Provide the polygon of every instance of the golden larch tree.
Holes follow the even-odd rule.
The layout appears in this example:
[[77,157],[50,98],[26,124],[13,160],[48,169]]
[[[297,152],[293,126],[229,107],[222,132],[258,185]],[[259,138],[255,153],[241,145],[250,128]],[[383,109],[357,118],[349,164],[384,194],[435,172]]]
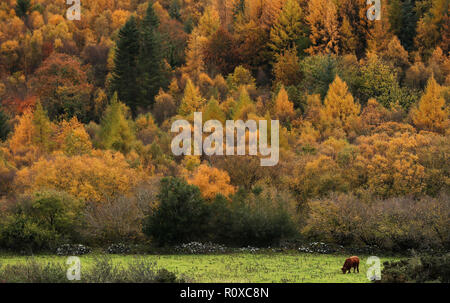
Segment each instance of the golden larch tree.
[[276,99],[274,108],[275,116],[280,122],[284,124],[290,122],[294,117],[295,116],[294,107],[293,103],[289,101],[289,98],[287,92],[284,87],[285,86],[282,86],[278,94]]
[[352,130],[359,117],[360,109],[360,105],[354,101],[354,98],[348,90],[347,84],[337,75],[334,81],[330,86],[326,97],[324,101],[324,106],[321,110],[320,115],[321,126],[323,131],[327,131],[337,129],[341,129],[347,132],[347,134]]
[[429,80],[424,94],[420,100],[417,108],[412,110],[412,119],[415,126],[420,129],[436,132],[444,133],[449,125],[449,110],[445,105],[445,101],[441,93],[442,89],[441,87],[432,76]]
[[185,89],[183,98],[179,109],[179,113],[182,115],[186,116],[197,111],[201,111],[201,110],[205,104],[205,100],[202,97],[200,93],[199,88],[194,85],[190,79],[188,79]]
[[310,38],[312,46],[306,51],[311,54],[327,54],[332,53],[337,54],[339,50],[338,43],[339,45],[339,26],[336,6],[332,1],[322,0],[311,0],[308,5],[309,13],[306,18],[311,30]]
[[186,64],[182,67],[182,71],[187,74],[195,81],[197,80],[199,75],[205,70],[204,57],[203,53],[204,51],[205,45],[208,41],[206,37],[202,36],[197,29],[194,29],[189,38],[186,53]]

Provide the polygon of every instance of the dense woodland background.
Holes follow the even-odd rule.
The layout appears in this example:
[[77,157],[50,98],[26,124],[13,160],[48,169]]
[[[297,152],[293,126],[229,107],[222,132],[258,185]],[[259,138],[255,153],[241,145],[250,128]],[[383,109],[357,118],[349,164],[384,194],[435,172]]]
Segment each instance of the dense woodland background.
[[[103,245],[114,242],[176,244],[195,240],[216,242],[231,245],[275,245],[286,239],[319,239],[342,245],[368,245],[390,250],[449,248],[450,240],[450,143],[449,139],[450,63],[449,0],[383,0],[381,21],[368,21],[366,0],[159,0],[81,0],[81,21],[67,21],[65,0],[2,0],[0,4],[0,248],[26,250],[53,249],[64,242]],[[279,164],[273,168],[261,167],[258,157],[245,156],[217,157],[174,157],[170,149],[172,121],[179,119],[193,120],[193,111],[203,111],[203,120],[278,119],[281,123]]]

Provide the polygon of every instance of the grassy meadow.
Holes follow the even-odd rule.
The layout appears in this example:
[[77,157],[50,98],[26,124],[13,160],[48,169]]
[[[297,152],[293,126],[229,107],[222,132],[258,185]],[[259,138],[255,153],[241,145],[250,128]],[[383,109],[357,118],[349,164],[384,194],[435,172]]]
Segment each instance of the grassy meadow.
[[[212,282],[219,283],[245,283],[249,282],[258,283],[367,283],[366,272],[369,266],[365,264],[368,256],[360,256],[360,273],[343,275],[340,270],[347,256],[341,255],[301,254],[296,253],[288,254],[284,253],[262,254],[237,253],[235,254],[211,255],[156,255],[134,256],[110,255],[113,261],[125,265],[136,257],[148,259],[156,264],[158,268],[164,268],[177,274],[185,276],[189,282],[208,283]],[[16,264],[25,261],[31,257],[8,255],[1,255],[0,264]],[[60,262],[65,265],[66,257],[46,255],[40,255],[32,257],[41,262]],[[91,266],[97,255],[91,254],[80,257],[82,264],[82,269]],[[381,263],[395,259],[390,257],[381,257]]]

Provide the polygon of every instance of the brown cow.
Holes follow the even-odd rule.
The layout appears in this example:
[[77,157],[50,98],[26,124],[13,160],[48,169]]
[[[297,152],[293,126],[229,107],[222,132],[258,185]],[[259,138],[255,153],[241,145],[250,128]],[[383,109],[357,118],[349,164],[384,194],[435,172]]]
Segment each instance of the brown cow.
[[351,257],[346,259],[342,269],[343,274],[346,274],[348,270],[349,274],[350,273],[352,267],[354,270],[354,274],[356,270],[357,270],[359,274],[359,259],[357,256],[353,256]]

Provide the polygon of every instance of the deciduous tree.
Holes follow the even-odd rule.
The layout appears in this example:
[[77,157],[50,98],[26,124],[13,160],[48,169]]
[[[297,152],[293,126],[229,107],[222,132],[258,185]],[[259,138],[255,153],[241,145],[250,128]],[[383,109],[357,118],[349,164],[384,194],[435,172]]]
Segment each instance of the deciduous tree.
[[187,116],[194,113],[194,112],[198,112],[202,109],[205,104],[205,100],[200,94],[199,88],[195,86],[190,79],[188,79],[181,104],[179,108],[179,113],[184,116]]
[[41,159],[28,168],[18,171],[15,185],[17,189],[27,192],[46,188],[58,190],[66,192],[83,201],[91,201],[101,203],[109,198],[127,194],[137,186],[139,182],[145,180],[145,177],[139,172],[131,168],[121,153],[116,153],[109,151],[96,151],[91,155],[86,155],[69,157],[61,153],[57,153],[50,159]]
[[339,51],[339,27],[337,15],[337,8],[333,1],[321,0],[311,0],[308,4],[308,14],[306,18],[311,32],[309,36],[312,44],[313,45],[306,51],[311,54],[328,54],[332,53],[337,54]]
[[284,86],[282,86],[276,98],[274,108],[275,117],[283,124],[287,124],[291,122],[295,115],[293,103],[289,101],[289,98]]
[[227,172],[218,169],[204,164],[198,167],[196,171],[192,177],[188,179],[188,183],[196,186],[201,190],[202,196],[206,199],[211,200],[215,198],[217,194],[221,194],[226,197],[227,197],[235,193],[236,189],[230,183],[230,178]]
[[428,82],[425,92],[419,102],[418,108],[413,110],[412,115],[414,124],[420,129],[436,132],[444,133],[450,125],[450,121],[449,117],[450,113],[448,107],[445,106],[445,101],[441,93],[442,89],[441,87],[432,76]]
[[89,82],[85,68],[81,66],[80,62],[75,58],[65,54],[53,53],[50,57],[45,60],[41,66],[35,73],[31,82],[33,86],[33,90],[39,98],[48,114],[51,119],[71,118],[75,116],[81,121],[86,122],[90,120],[90,113],[92,109],[91,96],[92,90],[92,86]]

